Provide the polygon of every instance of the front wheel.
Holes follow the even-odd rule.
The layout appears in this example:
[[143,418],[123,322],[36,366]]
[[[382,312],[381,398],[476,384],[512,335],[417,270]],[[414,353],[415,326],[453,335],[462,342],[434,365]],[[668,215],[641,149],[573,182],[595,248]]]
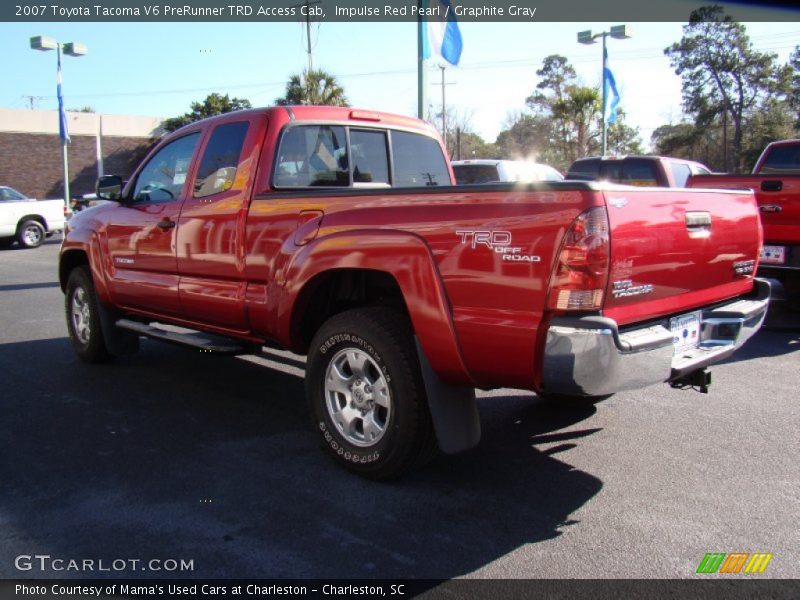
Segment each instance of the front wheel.
[[306,390],[314,423],[326,452],[341,465],[367,478],[381,480],[393,479],[422,464],[434,454],[436,443],[410,323],[406,317],[392,310],[377,307],[351,310],[332,317],[320,329],[314,338],[309,351]]
[[38,221],[30,220],[22,223],[19,227],[17,235],[17,240],[20,246],[24,248],[35,248],[41,245],[45,238],[45,231],[43,226]]
[[84,267],[77,267],[70,273],[66,288],[65,307],[69,336],[74,349],[81,360],[91,363],[105,362],[112,358],[106,347],[102,329],[102,321],[100,315],[100,310],[91,275],[88,269]]

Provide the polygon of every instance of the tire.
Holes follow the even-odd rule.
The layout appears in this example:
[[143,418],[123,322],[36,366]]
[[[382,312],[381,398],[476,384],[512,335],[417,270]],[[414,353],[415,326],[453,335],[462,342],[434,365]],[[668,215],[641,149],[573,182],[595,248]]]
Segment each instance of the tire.
[[85,362],[92,363],[98,363],[105,362],[113,358],[106,348],[103,333],[99,306],[91,275],[87,267],[81,266],[73,269],[69,276],[66,289],[65,302],[65,309],[69,338],[78,357]]
[[0,239],[0,249],[5,249],[10,248],[13,244],[16,238],[12,237],[3,237],[1,238]]
[[609,398],[614,395],[612,394],[597,396],[582,396],[558,394],[553,394],[542,392],[537,392],[538,397],[551,407],[569,410],[580,410],[589,408]]
[[309,351],[306,381],[306,392],[314,427],[319,434],[324,449],[338,464],[366,478],[377,480],[392,480],[428,461],[435,454],[437,446],[410,323],[406,317],[393,310],[377,307],[369,307],[342,312],[325,322],[314,337]]
[[35,248],[40,246],[45,240],[45,230],[40,222],[32,220],[28,220],[20,224],[17,231],[17,241],[22,248]]

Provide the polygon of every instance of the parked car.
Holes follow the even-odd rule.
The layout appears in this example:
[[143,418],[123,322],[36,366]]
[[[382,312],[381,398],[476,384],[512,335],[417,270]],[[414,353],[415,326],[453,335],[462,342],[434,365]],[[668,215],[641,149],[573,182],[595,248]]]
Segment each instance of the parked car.
[[765,148],[750,175],[707,174],[691,176],[689,187],[736,189],[749,189],[754,191],[759,207],[764,233],[764,245],[761,253],[758,271],[759,275],[779,280],[782,284],[788,300],[795,306],[800,307],[800,139],[791,139],[771,143]]
[[68,212],[63,200],[38,200],[30,198],[8,186],[0,186],[0,247],[9,247],[16,241],[22,248],[35,248],[42,244],[46,238],[64,229],[64,225]]
[[495,182],[521,182],[544,181],[559,181],[564,179],[563,175],[548,165],[527,161],[482,159],[452,161],[452,166],[456,181],[458,185],[471,184],[479,184]]
[[576,159],[567,171],[566,179],[588,181],[606,181],[643,187],[686,187],[687,181],[691,175],[712,173],[707,167],[699,162],[678,158],[655,156],[608,156],[604,157],[592,157]]
[[728,357],[759,329],[766,313],[770,285],[752,276],[762,238],[755,201],[751,191],[722,191],[623,189],[605,184],[557,181],[530,185],[456,186],[441,139],[430,124],[408,117],[342,107],[296,106],[236,111],[187,125],[160,140],[124,187],[120,177],[107,176],[98,181],[97,196],[114,201],[76,214],[69,222],[59,261],[59,279],[65,295],[67,327],[73,348],[82,361],[99,362],[137,349],[140,335],[217,353],[254,353],[267,342],[307,356],[306,389],[313,426],[325,451],[341,465],[369,478],[394,478],[430,458],[436,445],[449,454],[475,446],[481,434],[474,388],[523,387],[555,403],[576,399],[588,404],[616,392],[662,382],[705,389],[711,379],[705,368]]

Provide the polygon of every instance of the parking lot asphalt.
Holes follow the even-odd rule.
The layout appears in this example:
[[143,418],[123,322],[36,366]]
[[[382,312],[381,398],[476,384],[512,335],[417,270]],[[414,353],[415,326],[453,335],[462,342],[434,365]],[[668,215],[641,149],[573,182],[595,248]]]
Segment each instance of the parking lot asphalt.
[[798,314],[771,314],[772,330],[764,330],[729,361],[712,369],[713,382],[708,395],[656,386],[617,395],[589,410],[554,410],[528,392],[501,390],[480,394],[483,439],[477,448],[459,456],[441,456],[423,470],[390,484],[370,483],[338,468],[321,451],[306,412],[301,378],[303,361],[287,354],[250,358],[221,358],[145,340],[139,353],[107,365],[85,365],[75,357],[65,333],[63,299],[56,273],[58,241],[52,240],[37,250],[0,250],[0,578],[85,577],[93,574],[45,570],[18,571],[16,556],[39,554],[69,559],[191,560],[192,572],[122,570],[111,575],[140,577],[299,578],[692,578],[706,552],[766,552],[774,555],[764,574],[747,577],[796,578],[800,576],[800,335]]

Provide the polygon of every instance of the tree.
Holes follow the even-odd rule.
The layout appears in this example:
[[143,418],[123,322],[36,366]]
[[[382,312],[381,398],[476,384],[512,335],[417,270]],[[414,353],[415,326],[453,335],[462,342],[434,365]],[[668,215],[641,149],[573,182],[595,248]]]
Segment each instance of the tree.
[[[602,131],[601,98],[598,89],[581,85],[574,69],[564,56],[551,54],[543,60],[542,68],[536,72],[540,79],[535,91],[525,100],[534,120],[526,123],[529,127],[535,123],[538,137],[536,144],[539,160],[565,171],[575,158],[597,154],[601,151],[599,139]],[[641,146],[638,130],[624,123],[624,111],[619,109],[616,123],[608,128],[609,149],[618,153],[641,153]]]
[[499,134],[495,142],[497,157],[509,159],[535,160],[539,162],[549,162],[542,154],[548,150],[547,143],[551,134],[551,125],[545,118],[519,112],[508,115],[503,129]]
[[[446,123],[447,127],[446,148],[449,157],[453,160],[480,158],[494,158],[497,152],[494,144],[488,143],[478,134],[474,130],[472,126],[472,113],[461,111],[451,105],[446,107]],[[431,106],[426,120],[436,128],[440,135],[442,135],[442,112],[441,105],[436,113]]]
[[252,107],[248,99],[230,98],[228,94],[222,95],[215,93],[211,93],[201,102],[193,102],[191,105],[191,111],[181,116],[168,119],[164,122],[164,127],[166,131],[170,132],[190,123],[212,116],[239,110],[248,109]]
[[688,24],[683,26],[683,39],[664,50],[677,74],[681,76],[684,111],[694,118],[695,126],[699,129],[710,127],[721,117],[730,119],[733,130],[731,145],[731,163],[737,171],[742,169],[742,151],[745,122],[750,113],[769,95],[785,91],[786,72],[776,67],[776,55],[754,51],[744,26],[724,14],[722,7],[715,5],[702,7],[692,12]]
[[321,69],[316,69],[311,71],[306,71],[302,75],[298,74],[291,75],[286,85],[285,96],[276,98],[275,103],[280,106],[295,105],[313,105],[350,106],[343,88],[339,85],[334,76]]

